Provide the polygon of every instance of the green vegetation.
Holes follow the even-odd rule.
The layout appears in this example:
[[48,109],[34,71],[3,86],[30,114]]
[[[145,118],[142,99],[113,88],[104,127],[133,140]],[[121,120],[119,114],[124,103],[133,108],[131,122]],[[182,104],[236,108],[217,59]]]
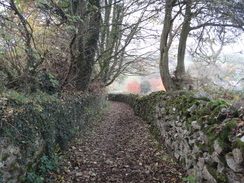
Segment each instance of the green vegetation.
[[[43,92],[39,92],[28,94],[28,95],[11,90],[5,90],[0,96],[0,106],[1,112],[0,131],[1,137],[6,137],[11,145],[12,144],[21,149],[21,153],[23,156],[21,160],[21,165],[26,165],[27,176],[20,179],[24,182],[43,182],[50,171],[54,171],[57,170],[58,164],[58,157],[56,153],[66,149],[71,139],[82,133],[88,123],[99,114],[104,102],[104,97],[99,95],[80,95],[68,96],[64,94],[52,95]],[[5,154],[0,161],[5,161],[12,155],[10,154]],[[15,171],[17,165],[13,163],[11,166],[11,171]],[[27,159],[32,159],[32,161],[28,163]]]
[[26,177],[21,177],[18,179],[22,182],[31,183],[36,182],[34,183],[52,182],[53,178],[51,173],[58,172],[61,170],[59,169],[60,163],[60,157],[56,155],[49,156],[45,156],[45,155],[41,157],[40,160],[35,169],[31,169],[31,171],[27,172],[27,173]]
[[[121,99],[118,101],[127,102],[129,98],[129,103],[133,103],[134,111],[145,121],[150,124],[150,131],[160,142],[160,133],[156,126],[156,122],[165,123],[174,122],[174,116],[176,119],[175,121],[179,121],[179,128],[186,128],[190,136],[191,143],[199,148],[200,150],[191,155],[196,160],[203,157],[203,153],[207,152],[210,157],[217,147],[214,146],[220,146],[219,154],[213,154],[217,160],[213,159],[213,161],[219,161],[220,164],[224,166],[228,166],[224,155],[232,155],[232,150],[237,148],[244,152],[244,143],[237,136],[240,130],[243,126],[242,116],[238,116],[230,110],[231,106],[230,102],[222,99],[213,100],[205,99],[196,99],[193,92],[180,91],[167,93],[161,91],[152,93],[146,96],[134,96],[131,99],[129,95],[113,95],[114,100]],[[215,166],[218,164],[209,162],[204,165],[210,165],[207,168],[211,175],[220,183],[229,181],[226,175],[217,171]],[[195,175],[193,176],[185,177],[183,180],[187,182],[197,182],[199,178]],[[186,158],[182,156],[179,161],[183,166],[186,162]],[[194,134],[197,130],[197,138],[193,141],[195,137]],[[194,120],[196,127],[195,129],[192,123]],[[198,138],[199,134],[203,138]],[[190,148],[195,148],[192,145]],[[172,136],[167,138],[173,138]],[[171,135],[172,131],[170,131]]]
[[[182,116],[187,116],[186,122],[186,126],[188,129],[193,121],[197,121],[199,125],[203,128],[206,123],[209,126],[201,131],[208,135],[208,148],[210,152],[213,152],[213,145],[215,140],[218,140],[219,144],[223,149],[223,153],[228,152],[231,147],[231,141],[234,136],[234,132],[237,127],[238,122],[239,118],[233,119],[227,120],[229,121],[223,120],[227,117],[222,115],[222,109],[228,108],[230,107],[230,103],[222,99],[208,101],[202,100],[197,100],[192,97],[193,93],[188,93],[180,92],[184,94],[183,96],[179,96],[174,99],[167,102],[168,110],[169,108],[169,113],[172,113],[174,106],[178,111],[182,111]],[[194,105],[195,110],[190,111],[188,110]],[[201,146],[199,143],[199,147]]]
[[214,177],[217,182],[218,183],[228,183],[229,182],[227,177],[228,176],[222,173],[220,173],[213,169],[212,167],[208,166],[207,165],[207,169],[212,176]]
[[244,142],[240,140],[242,139],[239,139],[241,138],[237,139],[233,145],[233,148],[237,148],[241,149],[241,150],[244,155]]
[[197,183],[198,181],[198,175],[196,172],[193,176],[189,176],[182,179],[184,182],[193,183]]
[[[224,0],[211,3],[204,0],[172,1],[166,1],[158,6],[158,2],[140,0],[136,1],[114,0],[105,1],[91,0],[60,1],[32,0],[21,1],[17,0],[0,0],[0,122],[0,136],[8,139],[9,143],[19,147],[24,156],[20,161],[27,164],[28,172],[26,182],[42,182],[45,174],[49,171],[54,171],[56,164],[53,156],[57,147],[62,150],[66,149],[70,140],[81,133],[86,123],[98,114],[104,102],[102,94],[106,93],[104,87],[112,84],[121,74],[144,74],[160,54],[160,73],[167,91],[172,91],[184,88],[190,88],[191,78],[187,81],[184,65],[186,43],[188,35],[197,35],[199,51],[215,47],[220,46],[219,55],[224,45],[231,41],[230,37],[231,33],[225,26],[231,27],[236,30],[243,29],[243,22],[237,17],[243,17],[243,12],[236,7],[243,7],[243,3]],[[155,119],[156,109],[153,105],[162,99],[165,103],[165,114],[174,116],[175,112],[185,119],[187,128],[190,129],[193,121],[197,121],[203,130],[209,137],[209,146],[217,139],[225,153],[229,151],[229,145],[234,136],[234,129],[238,128],[238,116],[243,115],[241,110],[229,121],[223,121],[230,114],[221,111],[230,107],[230,103],[220,99],[211,102],[207,97],[200,100],[195,99],[192,92],[184,91],[172,92],[164,99],[165,92],[159,91],[144,97],[132,94],[125,96],[115,96],[135,108],[135,113],[140,114],[145,121],[151,124]],[[148,31],[147,23],[151,27],[151,22],[157,22],[157,14],[164,8],[165,19],[160,44],[163,45],[155,59],[153,52],[140,54],[137,50],[145,50],[139,45],[143,39],[145,43],[151,42],[152,36],[143,34]],[[176,71],[171,76],[169,70],[169,60],[172,44],[175,40],[179,40]],[[243,91],[237,96],[237,92],[227,93],[218,93],[226,99],[243,101]],[[31,157],[40,159],[38,173],[30,172],[36,166],[34,162],[24,162]],[[148,93],[151,87],[149,82],[145,81],[141,85],[142,93]],[[234,145],[243,150],[243,143],[238,140]],[[211,45],[206,49],[203,45],[214,41],[218,45]],[[174,20],[182,21],[175,30]],[[207,32],[214,34],[216,40],[211,42],[212,35],[206,35]],[[11,154],[4,154],[2,161],[7,160]],[[224,7],[229,13],[222,12],[219,7]],[[18,165],[12,164],[10,169],[15,170]],[[202,28],[201,34],[192,31]],[[129,49],[131,43],[139,46]],[[39,147],[43,148],[42,153],[38,152]],[[221,15],[214,18],[211,15]],[[146,66],[142,63],[151,63]],[[192,25],[193,22],[201,24]],[[203,8],[210,11],[202,11]],[[193,107],[197,109],[190,110]]]

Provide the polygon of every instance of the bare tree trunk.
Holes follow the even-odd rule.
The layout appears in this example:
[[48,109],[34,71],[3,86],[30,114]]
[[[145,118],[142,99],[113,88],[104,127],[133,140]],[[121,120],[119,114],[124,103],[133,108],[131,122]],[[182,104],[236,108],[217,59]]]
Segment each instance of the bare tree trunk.
[[[177,3],[177,0],[169,0],[167,1],[166,2],[166,9],[165,14],[164,25],[161,40],[161,47],[160,72],[162,80],[164,86],[167,91],[179,90],[184,88],[184,87],[187,83],[185,75],[185,65],[184,63],[185,59],[186,45],[188,36],[191,29],[190,24],[192,15],[191,12],[191,0],[186,1],[184,5],[186,6],[184,20],[182,25],[181,28],[180,38],[178,47],[177,64],[176,70],[174,74],[176,74],[174,76],[170,76],[169,69],[169,62],[168,57],[169,49],[173,40],[174,35],[173,34],[172,28],[174,19],[177,15],[177,13],[173,19],[172,17],[172,13],[174,5]],[[178,11],[181,12],[181,10]]]
[[173,24],[172,15],[172,11],[173,7],[177,0],[167,0],[166,3],[166,8],[164,21],[164,25],[161,37],[160,54],[160,64],[159,69],[160,67],[160,73],[163,84],[167,92],[168,91],[172,91],[176,89],[176,87],[170,75],[169,70],[169,60],[168,56],[170,45],[171,47],[172,39],[171,40],[170,35],[172,28]]
[[175,84],[176,84],[178,89],[183,89],[184,87],[187,83],[185,73],[185,58],[186,46],[188,35],[191,29],[190,30],[191,14],[191,2],[188,1],[186,5],[185,16],[180,36],[179,44],[178,48],[177,65],[175,75]]
[[99,38],[100,27],[100,23],[101,17],[99,9],[100,7],[99,0],[89,0],[90,6],[94,6],[98,8],[95,11],[93,7],[90,8],[93,8],[93,12],[91,13],[87,31],[88,35],[87,34],[85,38],[84,51],[84,59],[80,66],[80,71],[77,78],[76,87],[78,90],[85,91],[87,90],[90,83],[94,65],[95,63],[95,56],[97,53],[97,45]]
[[[99,37],[101,16],[100,13],[100,4],[99,0],[87,0],[89,1],[79,0],[79,7],[73,7],[77,9],[73,13],[80,16],[80,18],[84,20],[78,22],[76,26],[78,29],[78,33],[75,34],[70,44],[71,60],[71,66],[69,76],[69,82],[74,85],[76,90],[86,92],[90,83],[93,70],[95,62],[95,56],[97,53],[97,45]],[[85,8],[87,2],[87,9],[83,9]],[[77,6],[76,2],[73,6]]]

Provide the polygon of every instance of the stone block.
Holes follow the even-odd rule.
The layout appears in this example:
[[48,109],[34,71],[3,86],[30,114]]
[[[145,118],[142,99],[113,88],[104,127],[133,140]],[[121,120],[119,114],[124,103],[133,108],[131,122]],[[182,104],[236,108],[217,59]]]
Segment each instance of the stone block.
[[205,165],[205,159],[203,158],[199,158],[197,164],[197,165],[201,171],[202,171]]
[[223,150],[223,149],[220,145],[216,139],[214,142],[214,149],[216,153],[220,154]]
[[213,152],[211,156],[211,159],[213,159],[213,161],[219,163],[220,161],[218,155],[218,153],[217,152]]
[[204,157],[207,164],[211,165],[215,162],[214,161],[211,157],[211,156],[208,152],[204,152],[203,157]]
[[223,163],[219,162],[217,166],[217,172],[224,173],[226,168],[225,169],[225,165]]
[[242,166],[234,160],[234,157],[227,154],[226,156],[225,154],[225,158],[228,166],[230,168],[235,172],[243,172],[243,166]]
[[[164,100],[162,104],[160,100],[153,103],[148,103],[149,98],[146,96],[145,101],[150,105],[149,108],[153,107],[157,109],[156,112],[162,114],[151,114],[162,119],[157,120],[157,126],[161,132],[161,136],[174,153],[174,155],[181,163],[185,165],[185,168],[192,169],[193,166],[199,175],[199,183],[212,183],[216,182],[221,183],[227,182],[234,183],[244,183],[244,179],[240,180],[242,178],[241,174],[244,174],[243,166],[244,160],[244,156],[240,149],[231,149],[236,141],[240,139],[244,143],[243,128],[239,128],[236,130],[238,134],[233,134],[233,139],[229,139],[229,143],[225,141],[223,133],[225,126],[231,119],[227,119],[227,113],[231,112],[228,107],[222,106],[223,101],[212,101],[212,96],[205,92],[199,92],[194,95],[190,94],[190,95],[186,92],[163,93]],[[234,103],[232,107],[232,111],[243,110],[243,104],[238,104]],[[220,110],[216,113],[210,112],[220,106]],[[198,99],[197,103],[189,105],[192,101],[192,96],[194,100]],[[181,102],[180,96],[184,96],[184,103]],[[200,117],[203,123],[199,125],[198,120]],[[230,151],[229,155],[225,156],[226,150]],[[179,109],[179,105],[183,107],[184,111]],[[144,110],[146,107],[140,107],[139,110]],[[218,119],[219,127],[216,123],[216,119]],[[188,124],[191,119],[192,123]],[[189,96],[190,99],[185,98]],[[194,116],[197,111],[196,117]],[[183,106],[189,106],[186,108]],[[201,114],[204,116],[199,116]]]
[[208,180],[208,183],[217,183],[217,181],[215,179],[208,170],[206,166],[204,166],[203,170],[202,174],[203,172],[203,177]]
[[185,168],[188,169],[193,168],[194,162],[194,161],[191,157],[187,156],[189,157],[186,157],[185,162]]
[[240,149],[236,149],[238,148],[234,149],[232,152],[234,157],[235,162],[238,164],[244,163],[243,162],[243,158],[244,160],[243,156],[244,156]]
[[229,183],[244,183],[243,180],[243,179],[236,175],[236,174],[233,170],[229,169],[226,169],[226,174],[228,177],[228,179]]
[[197,121],[192,121],[191,125],[193,130],[196,131],[200,130],[201,128],[201,127],[198,123]]
[[194,154],[199,154],[200,153],[200,149],[199,148],[195,143],[192,150],[193,155]]

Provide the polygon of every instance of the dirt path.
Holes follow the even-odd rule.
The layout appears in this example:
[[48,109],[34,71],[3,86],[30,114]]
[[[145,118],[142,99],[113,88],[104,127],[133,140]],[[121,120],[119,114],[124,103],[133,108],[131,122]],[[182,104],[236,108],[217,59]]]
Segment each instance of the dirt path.
[[157,142],[152,137],[149,132],[148,127],[139,117],[135,116],[132,109],[127,104],[116,102],[110,102],[110,113],[106,118],[93,127],[93,129],[83,137],[77,140],[75,145],[71,146],[65,157],[66,166],[59,176],[59,182],[81,182],[98,183],[102,182],[107,183],[137,183],[141,182],[146,183],[154,183],[159,182],[166,183],[183,182],[182,178],[184,171],[176,164],[172,162],[169,156],[163,148],[159,146]]

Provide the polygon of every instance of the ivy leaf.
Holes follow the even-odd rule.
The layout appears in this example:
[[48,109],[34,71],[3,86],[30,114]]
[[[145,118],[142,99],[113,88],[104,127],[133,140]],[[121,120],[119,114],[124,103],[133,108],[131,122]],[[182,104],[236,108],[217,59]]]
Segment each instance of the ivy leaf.
[[93,5],[92,4],[92,8],[96,9],[97,11],[98,7],[94,5]]

